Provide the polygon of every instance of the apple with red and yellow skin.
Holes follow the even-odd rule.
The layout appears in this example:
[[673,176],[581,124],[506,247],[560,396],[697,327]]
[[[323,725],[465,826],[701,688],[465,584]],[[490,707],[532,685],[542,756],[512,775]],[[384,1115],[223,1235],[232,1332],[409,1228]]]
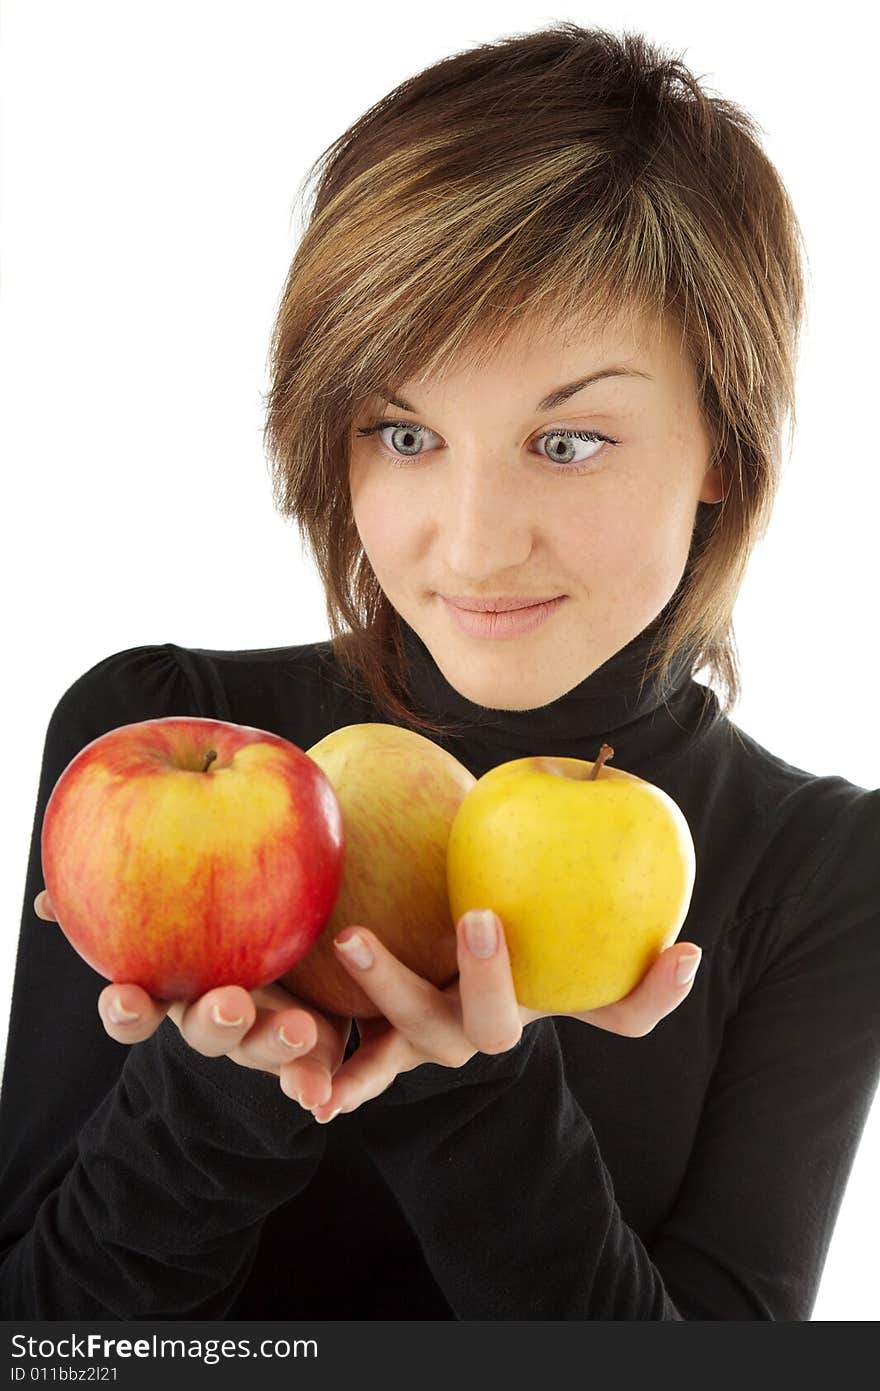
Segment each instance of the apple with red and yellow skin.
[[235,984],[250,989],[272,982],[310,949],[331,913],[342,881],[346,840],[340,808],[327,777],[303,750],[280,736],[260,729],[207,718],[177,715],[119,726],[88,743],[63,770],[48,800],[40,834],[44,882],[61,930],[86,962],[110,981],[136,983],[158,1000],[193,1000],[216,986]]
[[376,1018],[382,1013],[339,961],[332,940],[346,926],[361,925],[371,930],[398,960],[439,989],[451,983],[458,975],[456,931],[449,909],[446,874],[446,850],[450,827],[462,800],[477,780],[452,754],[418,732],[378,721],[341,726],[306,751],[325,773],[341,806],[346,832],[346,856],[342,885],[329,921],[311,950],[283,975],[280,983],[302,1000],[324,1010],[351,1017]]
[[634,989],[661,952],[675,941],[687,915],[695,877],[695,851],[688,824],[676,802],[664,790],[622,769],[604,765],[614,750],[604,744],[595,762],[565,757],[532,756],[503,763],[485,773],[462,802],[450,831],[446,858],[451,916],[457,919],[470,908],[490,908],[503,924],[516,997],[521,1006],[547,1013],[582,1013],[617,1001]]

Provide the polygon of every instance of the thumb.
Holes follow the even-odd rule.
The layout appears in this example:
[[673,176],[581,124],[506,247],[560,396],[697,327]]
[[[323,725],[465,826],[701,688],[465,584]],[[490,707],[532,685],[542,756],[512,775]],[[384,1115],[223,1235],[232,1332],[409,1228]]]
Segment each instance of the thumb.
[[57,921],[57,917],[47,891],[44,889],[37,894],[34,900],[34,910],[37,916],[46,921]]

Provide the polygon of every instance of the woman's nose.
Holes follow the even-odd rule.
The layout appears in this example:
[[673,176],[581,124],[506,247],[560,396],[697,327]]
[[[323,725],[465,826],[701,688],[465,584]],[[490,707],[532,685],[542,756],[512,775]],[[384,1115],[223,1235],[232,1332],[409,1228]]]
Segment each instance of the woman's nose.
[[522,565],[530,553],[535,519],[530,516],[527,505],[512,486],[509,467],[488,464],[481,468],[478,464],[449,471],[446,488],[436,521],[441,531],[448,573],[478,581],[481,576],[491,576]]

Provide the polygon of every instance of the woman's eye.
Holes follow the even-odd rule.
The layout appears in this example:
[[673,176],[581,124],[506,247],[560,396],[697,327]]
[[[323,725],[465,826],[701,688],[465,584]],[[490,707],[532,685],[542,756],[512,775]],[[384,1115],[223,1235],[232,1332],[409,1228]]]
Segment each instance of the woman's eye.
[[[386,421],[377,423],[360,433],[365,434],[376,432],[383,447],[393,453],[399,453],[405,457],[414,457],[423,452],[421,445],[422,435],[432,433],[425,426],[403,422],[391,422]],[[383,437],[383,431],[391,431],[391,444],[386,443]]]
[[[536,443],[547,441],[547,452],[541,454],[561,470],[576,471],[580,467],[589,466],[596,457],[604,451],[596,445],[615,446],[618,441],[596,431],[581,431],[559,428],[546,430],[534,438]],[[419,423],[382,420],[365,427],[358,427],[358,433],[363,436],[376,434],[383,450],[395,464],[418,457],[426,451],[422,443],[425,435],[437,435]],[[383,436],[390,431],[387,442]]]
[[[618,442],[609,437],[593,431],[577,431],[561,429],[542,432],[535,441],[548,441],[546,457],[550,458],[554,463],[561,466],[587,464],[604,451],[596,445],[613,445]],[[579,446],[582,451],[585,446],[589,446],[587,452],[578,452]]]

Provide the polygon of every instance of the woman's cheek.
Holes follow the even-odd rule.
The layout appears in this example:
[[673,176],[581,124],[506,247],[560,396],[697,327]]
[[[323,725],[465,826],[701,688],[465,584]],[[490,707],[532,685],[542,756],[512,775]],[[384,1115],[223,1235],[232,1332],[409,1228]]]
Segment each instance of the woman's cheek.
[[408,561],[417,543],[421,524],[418,514],[417,499],[410,494],[404,503],[396,488],[394,479],[381,474],[375,469],[353,464],[349,472],[352,510],[356,528],[364,551],[380,583],[387,572]]

